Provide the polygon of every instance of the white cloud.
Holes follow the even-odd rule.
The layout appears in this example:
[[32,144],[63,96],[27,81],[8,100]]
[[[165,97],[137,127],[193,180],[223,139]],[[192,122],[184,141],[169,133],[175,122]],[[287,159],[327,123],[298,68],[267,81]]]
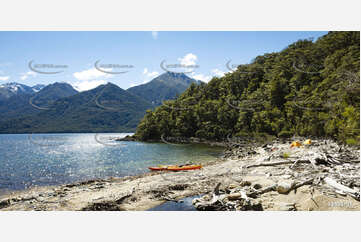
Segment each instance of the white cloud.
[[211,71],[213,75],[219,77],[223,77],[224,76],[226,72],[224,72],[218,69],[214,69]]
[[202,81],[206,83],[207,83],[213,78],[211,77],[217,76],[215,77],[220,77],[224,76],[226,72],[224,72],[218,69],[214,69],[212,70],[211,71],[211,75],[200,74],[192,73],[190,76],[194,79]]
[[197,56],[191,53],[186,54],[183,58],[178,58],[178,61],[180,61],[180,64],[183,65],[189,66],[190,65],[196,65],[196,62],[198,58],[197,57]]
[[[107,78],[111,76],[111,75],[100,71],[94,68],[92,68],[90,69],[78,72],[73,73],[73,76],[77,79],[83,81],[88,81],[93,79],[102,78]],[[104,70],[109,70],[104,68]],[[110,68],[109,71],[111,70]]]
[[158,31],[152,31],[152,37],[155,41],[158,37]]
[[207,83],[211,80],[212,76],[209,75],[199,74],[192,73],[191,76],[194,79],[202,81],[206,83]]
[[103,80],[92,80],[90,81],[87,80],[83,81],[79,81],[72,84],[73,87],[78,91],[84,91],[92,89],[98,87],[100,85],[107,84],[107,81]]
[[0,81],[6,81],[11,77],[8,76],[0,76]]
[[[143,73],[146,77],[146,80],[148,80],[152,79],[159,75],[160,74],[156,71],[151,72],[147,70],[149,69],[145,68],[144,67]],[[144,81],[146,82],[148,81]]]
[[27,73],[23,74],[22,75],[20,78],[23,82],[24,80],[29,79],[27,78],[31,76],[34,77],[37,75],[35,72],[29,71]]

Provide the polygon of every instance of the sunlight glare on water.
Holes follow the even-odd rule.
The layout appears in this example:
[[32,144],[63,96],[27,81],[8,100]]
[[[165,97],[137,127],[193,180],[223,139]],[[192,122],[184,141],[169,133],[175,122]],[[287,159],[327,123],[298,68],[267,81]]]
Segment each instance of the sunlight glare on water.
[[148,171],[148,166],[156,166],[162,164],[204,163],[208,161],[216,159],[220,156],[222,149],[203,145],[184,145],[176,146],[163,143],[149,143],[118,141],[114,141],[114,138],[123,137],[128,134],[99,134],[96,138],[94,134],[35,134],[31,135],[23,134],[5,134],[0,136],[0,189],[22,189],[36,185],[40,186],[45,185],[56,185],[97,178],[118,177],[140,174]]

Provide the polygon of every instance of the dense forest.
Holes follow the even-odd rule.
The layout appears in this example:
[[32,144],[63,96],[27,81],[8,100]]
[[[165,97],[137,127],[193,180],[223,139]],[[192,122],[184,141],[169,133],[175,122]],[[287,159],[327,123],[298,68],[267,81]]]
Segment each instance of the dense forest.
[[224,140],[227,136],[238,137],[290,137],[294,135],[313,137],[327,137],[350,144],[359,144],[360,90],[360,32],[330,32],[315,41],[311,39],[297,41],[280,52],[264,54],[255,58],[250,64],[240,65],[233,71],[220,78],[214,77],[208,84],[192,85],[181,95],[175,100],[165,102],[153,111],[148,110],[146,114],[138,126],[135,136],[141,140],[159,139],[163,136],[172,137],[196,137],[211,140]]

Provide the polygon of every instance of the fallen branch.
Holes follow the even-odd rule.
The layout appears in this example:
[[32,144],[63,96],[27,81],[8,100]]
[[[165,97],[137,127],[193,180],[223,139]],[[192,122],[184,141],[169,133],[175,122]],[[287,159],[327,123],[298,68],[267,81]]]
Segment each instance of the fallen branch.
[[359,201],[360,201],[360,194],[356,191],[335,181],[334,179],[326,177],[327,178],[324,178],[325,183],[331,187],[337,189],[337,190],[345,193],[349,195],[355,199]]
[[249,197],[254,198],[259,195],[262,194],[263,194],[270,191],[274,191],[276,189],[277,185],[278,184],[274,184],[274,185],[269,186],[261,190],[256,190],[258,191],[251,192],[246,195]]
[[295,190],[302,186],[307,185],[309,185],[313,183],[314,179],[315,178],[311,178],[303,182],[301,182],[291,187],[291,188],[288,192],[288,193],[293,190]]
[[289,161],[291,160],[287,161],[271,162],[255,164],[247,166],[246,168],[258,167],[263,166],[272,166],[288,164],[305,163],[310,163],[310,161],[308,160],[299,160],[295,162],[296,161]]

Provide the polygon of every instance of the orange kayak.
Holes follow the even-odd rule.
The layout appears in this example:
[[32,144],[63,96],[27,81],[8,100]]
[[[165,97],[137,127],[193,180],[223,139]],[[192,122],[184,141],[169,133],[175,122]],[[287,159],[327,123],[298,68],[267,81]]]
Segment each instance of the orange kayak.
[[154,171],[158,171],[167,170],[167,167],[169,166],[160,166],[156,167],[149,167],[150,170]]
[[150,170],[155,171],[159,171],[166,170],[175,171],[190,170],[194,170],[202,168],[202,165],[188,165],[180,166],[174,165],[176,166],[163,166],[153,167],[149,167]]
[[187,165],[185,166],[170,166],[166,169],[168,170],[175,171],[190,170],[194,170],[202,168],[202,165]]

